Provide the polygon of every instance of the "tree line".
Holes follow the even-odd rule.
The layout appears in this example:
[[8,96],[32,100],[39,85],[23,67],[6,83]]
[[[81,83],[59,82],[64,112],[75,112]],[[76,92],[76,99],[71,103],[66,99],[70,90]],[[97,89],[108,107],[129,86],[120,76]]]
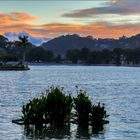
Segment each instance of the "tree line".
[[65,55],[61,56],[60,54],[54,54],[53,51],[47,49],[47,47],[41,47],[43,46],[37,47],[35,46],[29,42],[28,41],[28,37],[24,36],[23,37],[19,37],[19,41],[12,42],[8,41],[8,39],[2,36],[0,36],[0,61],[4,62],[11,61],[21,61],[21,63],[23,63],[22,61],[25,61],[25,51],[26,53],[26,61],[31,62],[39,62],[48,63],[52,62],[57,63],[73,63],[78,64],[76,63],[89,64],[114,64],[118,65],[125,64],[139,64],[140,62],[140,48],[136,47],[138,48],[126,49],[128,48],[123,49],[122,47],[118,47],[110,49],[91,50],[91,49],[84,47],[86,48],[78,49],[71,49],[66,51]]
[[[26,51],[26,60],[24,61],[31,62],[53,62],[55,57],[53,53],[53,52],[43,48],[44,47],[37,47],[27,46]],[[21,47],[14,46],[12,47],[6,48],[7,52],[6,54],[2,55],[0,55],[0,61],[4,62],[13,61],[20,61],[18,62],[22,61],[23,53],[23,48]]]
[[114,64],[118,65],[125,64],[139,64],[140,62],[140,48],[130,49],[115,48],[113,49],[105,49],[98,51],[100,50],[94,51],[96,50],[91,51],[90,49],[86,48],[82,48],[81,50],[77,49],[69,50],[66,52],[66,59],[71,61],[73,63],[79,63],[96,64]]
[[[130,49],[115,48],[111,50],[112,49],[95,50],[91,50],[87,48],[77,49],[73,49],[69,50],[65,53],[65,57],[62,57],[60,54],[56,55],[51,51],[43,47],[38,47],[28,46],[26,50],[26,61],[31,62],[35,62],[40,63],[38,62],[48,63],[52,63],[50,62],[57,63],[71,63],[78,64],[76,63],[89,64],[114,64],[118,65],[125,64],[139,64],[140,62],[140,48]],[[3,62],[12,61],[18,61],[22,59],[22,51],[23,51],[22,47],[18,47],[14,46],[14,47],[7,48],[7,50],[8,54],[6,55],[0,56],[0,61],[5,61]]]

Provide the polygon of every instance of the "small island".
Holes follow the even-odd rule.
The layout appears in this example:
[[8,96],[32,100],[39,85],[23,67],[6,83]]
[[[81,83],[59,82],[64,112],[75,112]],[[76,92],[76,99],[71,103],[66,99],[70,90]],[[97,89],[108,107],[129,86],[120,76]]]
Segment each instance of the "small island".
[[26,56],[26,49],[29,44],[28,40],[28,36],[23,35],[25,36],[21,36],[17,37],[19,38],[19,40],[16,44],[17,46],[21,46],[22,48],[22,53],[23,51],[22,56],[22,60],[19,62],[17,62],[17,58],[13,56],[6,56],[1,58],[0,66],[0,70],[30,70],[30,69],[26,63],[25,64]]

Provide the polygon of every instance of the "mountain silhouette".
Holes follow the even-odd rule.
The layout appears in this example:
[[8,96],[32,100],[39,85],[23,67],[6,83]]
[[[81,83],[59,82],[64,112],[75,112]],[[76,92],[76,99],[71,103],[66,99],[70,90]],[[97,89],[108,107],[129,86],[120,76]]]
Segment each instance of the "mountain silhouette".
[[114,39],[110,38],[104,39],[99,38],[97,39],[90,36],[84,37],[82,37],[76,34],[72,34],[74,35],[64,35],[53,39],[49,41],[42,44],[42,46],[47,48],[48,49],[52,51],[56,54],[60,54],[63,55],[65,54],[67,50],[72,49],[77,49],[86,48],[84,47],[94,50],[111,49],[118,47],[120,47],[124,49],[127,48],[133,48],[140,47],[140,34],[134,35],[136,36],[129,37],[123,36],[118,39]]

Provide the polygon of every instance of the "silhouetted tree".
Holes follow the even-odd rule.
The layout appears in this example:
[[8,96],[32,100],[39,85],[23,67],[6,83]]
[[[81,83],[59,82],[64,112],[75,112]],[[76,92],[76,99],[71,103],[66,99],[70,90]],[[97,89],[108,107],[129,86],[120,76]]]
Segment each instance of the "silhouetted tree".
[[56,63],[60,63],[61,61],[61,55],[60,54],[56,56],[55,61]]
[[88,57],[90,50],[87,48],[82,48],[80,52],[80,59],[84,61],[86,61]]
[[121,48],[114,48],[113,51],[113,58],[115,62],[116,65],[120,65],[121,63],[121,57],[123,54],[123,49]]
[[12,55],[7,55],[5,56],[0,56],[0,61],[4,62],[13,61],[17,61],[18,59],[16,56]]
[[79,61],[80,55],[80,50],[76,49],[72,49],[74,50],[68,50],[66,53],[66,57],[67,59],[72,61],[73,63],[77,63],[78,59]]
[[106,49],[105,49],[101,51],[102,63],[108,64],[109,63],[112,61],[112,52],[110,50]]
[[46,62],[50,62],[53,61],[54,57],[54,55],[52,51],[48,50],[46,50],[45,60]]
[[129,65],[129,63],[135,64],[139,64],[140,62],[140,49],[138,48],[134,49],[128,49],[124,50],[126,61]]
[[33,61],[41,62],[39,61],[44,62],[48,62],[52,61],[54,56],[52,51],[47,50],[42,47],[35,47],[31,49],[27,56],[28,61],[32,61],[35,62]]
[[28,44],[29,46],[28,37],[28,36],[23,35],[25,36],[20,36],[18,37],[21,45],[22,45],[23,49],[22,61],[22,65],[26,64],[25,63],[26,57],[26,49]]
[[102,60],[101,56],[101,52],[99,51],[94,51],[90,52],[90,53],[87,59],[87,63],[92,64],[101,64]]

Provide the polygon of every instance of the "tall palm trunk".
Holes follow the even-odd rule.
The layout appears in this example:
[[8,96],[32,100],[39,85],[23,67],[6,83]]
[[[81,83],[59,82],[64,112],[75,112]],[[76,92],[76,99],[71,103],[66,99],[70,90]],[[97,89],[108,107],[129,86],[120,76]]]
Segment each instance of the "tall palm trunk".
[[23,47],[23,49],[22,62],[21,61],[22,65],[25,65],[26,55],[26,47],[28,43],[28,36],[22,36],[24,37],[19,36],[19,40],[20,40]]
[[26,57],[26,48],[24,47],[22,59],[22,65],[25,65]]

